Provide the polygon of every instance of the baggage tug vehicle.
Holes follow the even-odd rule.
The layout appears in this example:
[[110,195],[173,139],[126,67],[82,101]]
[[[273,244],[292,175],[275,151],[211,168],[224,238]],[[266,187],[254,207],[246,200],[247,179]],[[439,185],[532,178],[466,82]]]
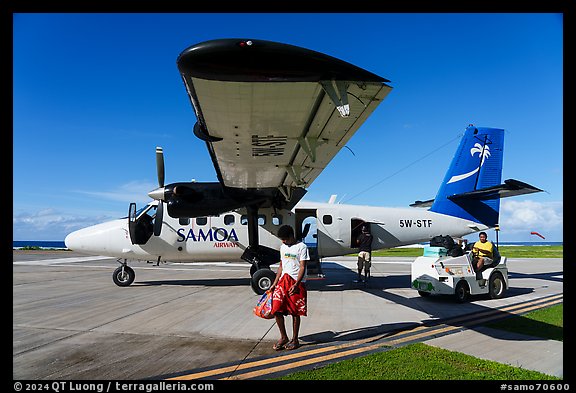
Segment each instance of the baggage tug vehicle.
[[440,247],[433,247],[425,246],[424,255],[416,259],[411,266],[411,287],[417,290],[420,295],[425,297],[433,294],[452,295],[459,302],[465,302],[473,295],[488,294],[491,299],[501,298],[508,287],[508,269],[506,263],[506,257],[497,254],[493,264],[483,269],[477,273],[474,268],[473,253],[468,250],[464,255],[453,257],[447,255],[447,249]]

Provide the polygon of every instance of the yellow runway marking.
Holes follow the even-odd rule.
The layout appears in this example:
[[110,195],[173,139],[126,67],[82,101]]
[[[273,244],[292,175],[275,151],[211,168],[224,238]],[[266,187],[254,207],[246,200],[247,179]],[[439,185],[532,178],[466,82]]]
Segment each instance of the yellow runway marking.
[[356,341],[352,343],[348,343],[318,348],[305,351],[299,351],[291,354],[254,361],[247,363],[243,363],[206,371],[169,378],[169,380],[183,380],[203,378],[208,376],[247,369],[263,365],[276,363],[299,358],[305,356],[309,356],[323,353],[325,352],[348,348],[348,347],[360,345],[375,340],[373,338]]
[[[515,315],[563,302],[563,294],[558,294],[545,299],[539,299],[526,303],[508,306],[498,309],[489,310],[472,316],[468,315],[447,320],[436,326],[419,326],[412,329],[391,334],[387,333],[382,335],[359,340],[349,343],[325,346],[319,348],[301,351],[274,357],[240,363],[214,369],[187,374],[169,378],[171,380],[187,380],[204,378],[215,376],[220,379],[248,379],[301,367],[321,362],[334,360],[344,357],[372,351],[382,347],[395,346],[414,341],[424,341],[435,336],[456,330],[466,329],[468,325],[475,325],[502,318],[502,314],[507,313]],[[266,367],[242,373],[241,371],[262,366]],[[331,351],[336,351],[331,354],[322,354]],[[457,326],[453,324],[463,322]],[[394,340],[393,336],[400,336]]]
[[321,362],[327,360],[332,360],[346,356],[369,351],[385,345],[381,343],[377,344],[373,344],[369,346],[352,349],[334,354],[321,356],[303,360],[278,366],[254,371],[230,377],[229,379],[247,379],[267,374],[270,374],[275,372],[287,370],[307,365]]

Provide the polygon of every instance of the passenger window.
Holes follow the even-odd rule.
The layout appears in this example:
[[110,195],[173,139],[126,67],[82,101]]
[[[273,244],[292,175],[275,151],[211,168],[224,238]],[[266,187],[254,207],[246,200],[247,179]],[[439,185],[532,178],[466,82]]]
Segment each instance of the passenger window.
[[181,226],[185,226],[190,224],[190,218],[179,218],[179,223]]
[[328,225],[332,224],[333,220],[332,216],[330,215],[324,215],[322,220],[323,222],[323,224]]
[[235,221],[235,219],[234,215],[228,214],[224,216],[224,224],[227,225],[233,225]]
[[[264,215],[258,215],[258,225],[265,225],[266,221],[266,216]],[[247,225],[248,223],[248,219],[246,215],[242,215],[240,221],[241,225]]]
[[278,226],[282,224],[283,219],[282,215],[277,214],[273,214],[275,215],[272,215],[272,224],[276,226]]
[[207,217],[197,217],[196,219],[196,223],[197,225],[201,225],[202,226],[207,224]]

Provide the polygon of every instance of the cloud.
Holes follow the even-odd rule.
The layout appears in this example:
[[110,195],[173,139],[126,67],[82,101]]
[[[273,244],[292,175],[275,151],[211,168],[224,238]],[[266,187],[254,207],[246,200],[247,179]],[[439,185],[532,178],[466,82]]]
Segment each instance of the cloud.
[[122,213],[115,213],[113,207],[117,204],[92,202],[92,209],[97,206],[108,206],[104,210],[91,210],[85,214],[69,207],[57,207],[30,209],[13,213],[13,240],[64,240],[66,235],[76,230],[121,217],[127,209],[128,203],[135,202],[139,205],[150,202],[151,198],[146,194],[159,186],[157,183],[146,181],[134,180],[109,190],[94,191],[90,190],[75,190],[74,192],[82,194],[84,199],[88,196],[100,202],[111,201],[125,203],[126,207],[121,209]]
[[80,216],[60,211],[58,209],[48,208],[31,213],[27,212],[21,213],[13,216],[13,240],[64,240],[65,236],[71,232],[91,225],[117,218],[108,215],[90,216]]
[[563,201],[543,202],[538,202],[531,200],[518,201],[514,200],[502,200],[500,211],[500,228],[509,233],[528,233],[531,231],[536,231],[543,234],[548,233],[553,233],[561,236],[563,227]]
[[95,197],[114,201],[130,203],[130,202],[145,203],[150,202],[149,192],[159,187],[158,184],[147,181],[141,181],[135,180],[121,185],[114,189],[107,191],[93,191],[77,190],[76,192]]

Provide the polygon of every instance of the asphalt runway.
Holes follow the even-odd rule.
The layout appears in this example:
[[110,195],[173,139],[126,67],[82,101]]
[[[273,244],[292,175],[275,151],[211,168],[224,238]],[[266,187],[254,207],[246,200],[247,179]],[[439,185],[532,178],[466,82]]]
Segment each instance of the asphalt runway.
[[[209,370],[241,370],[243,364],[251,364],[252,376],[266,378],[290,371],[290,367],[278,366],[278,373],[258,374],[258,367],[267,367],[267,359],[278,358],[279,354],[271,348],[280,336],[273,321],[261,319],[251,313],[259,297],[250,289],[248,263],[153,264],[134,262],[129,265],[136,271],[136,280],[130,287],[122,288],[112,283],[112,272],[118,265],[115,259],[64,251],[13,251],[13,380],[134,380],[192,376],[210,378],[229,373]],[[375,350],[375,342],[382,337],[398,337],[425,327],[444,326],[442,331],[460,329],[476,317],[512,312],[523,304],[541,304],[548,299],[563,299],[563,259],[508,259],[510,287],[502,299],[492,300],[485,297],[473,297],[470,302],[460,304],[445,296],[420,297],[410,286],[410,262],[416,258],[374,258],[371,281],[367,284],[355,283],[355,257],[325,258],[322,264],[325,278],[310,277],[308,281],[308,316],[302,318],[300,337],[302,347],[289,356],[297,356],[308,352],[341,354],[304,361],[304,366],[308,367]],[[290,335],[292,325],[287,318],[287,327]]]

